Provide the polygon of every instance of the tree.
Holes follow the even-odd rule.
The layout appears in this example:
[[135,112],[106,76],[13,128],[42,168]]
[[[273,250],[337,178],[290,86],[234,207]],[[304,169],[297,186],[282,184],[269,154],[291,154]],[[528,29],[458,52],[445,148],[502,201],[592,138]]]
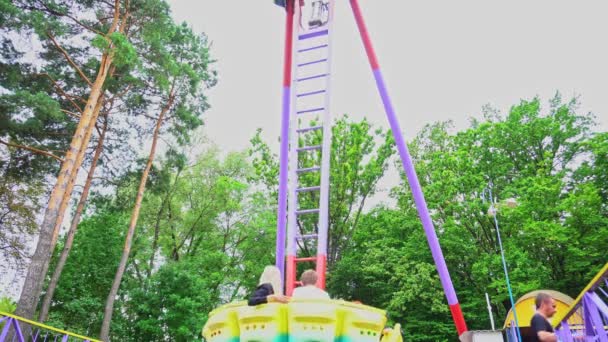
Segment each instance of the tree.
[[3,165],[2,170],[3,177],[1,182],[0,191],[0,239],[0,253],[6,262],[2,264],[3,274],[5,273],[4,269],[16,270],[17,274],[27,259],[25,250],[28,240],[35,232],[37,227],[35,213],[39,212],[40,204],[40,199],[43,195],[44,186],[42,181],[30,180],[26,187],[21,184],[19,174],[15,174],[15,171],[13,162],[14,158],[13,151],[9,151],[7,163]]
[[[20,16],[23,21],[27,21],[40,39],[53,46],[64,57],[66,62],[87,85],[88,91],[88,97],[83,107],[68,150],[62,162],[55,186],[53,187],[40,229],[38,243],[30,264],[16,313],[27,318],[32,318],[48,267],[49,259],[56,240],[58,224],[58,219],[62,217],[66,207],[64,196],[70,196],[71,192],[70,186],[82,161],[85,149],[88,145],[97,116],[101,107],[99,100],[102,95],[104,83],[110,71],[115,55],[115,47],[125,40],[121,29],[125,27],[128,14],[124,9],[121,14],[120,0],[116,0],[113,5],[102,8],[98,15],[106,16],[109,12],[112,19],[109,24],[100,19],[99,25],[105,28],[105,32],[94,30],[101,35],[99,39],[106,42],[106,48],[99,59],[99,65],[92,81],[70,55],[59,39],[59,35],[69,34],[68,26],[77,26],[81,28],[88,26],[75,17],[71,10],[79,9],[65,4],[57,4],[49,5],[44,2],[27,3],[18,3],[16,7],[21,11]],[[70,24],[65,24],[60,21],[64,17],[70,18]]]
[[[165,14],[163,20],[156,22],[154,27],[150,27],[144,36],[151,40],[149,45],[153,50],[148,52],[147,59],[142,65],[142,75],[152,83],[161,101],[156,103],[159,113],[155,120],[155,127],[152,136],[152,143],[147,162],[142,174],[126,237],[122,255],[106,304],[100,336],[104,340],[108,339],[114,303],[127,263],[149,172],[152,166],[156,151],[156,146],[164,123],[171,122],[169,130],[175,135],[179,143],[188,142],[188,133],[202,123],[200,116],[207,106],[202,91],[204,87],[212,84],[214,80],[208,69],[209,57],[205,38],[194,34],[186,25],[174,26],[169,16],[167,5],[160,11]],[[155,103],[155,99],[151,99],[151,103]]]
[[448,308],[444,304],[443,293],[416,210],[412,209],[400,210],[383,207],[378,207],[362,215],[360,227],[355,232],[343,256],[333,269],[328,280],[328,290],[334,296],[348,300],[357,300],[369,305],[386,309],[390,322],[401,323],[406,333],[407,340],[418,341],[441,341],[453,334],[453,326]]
[[[146,186],[146,195],[142,201],[137,233],[133,237],[132,249],[117,297],[112,320],[111,339],[124,341],[153,340],[195,340],[209,312],[217,305],[240,298],[255,287],[260,271],[274,258],[270,252],[274,239],[275,212],[272,205],[274,201],[246,183],[254,176],[244,153],[232,153],[221,159],[216,147],[208,147],[192,159],[184,159],[187,151],[169,151],[152,166]],[[74,238],[73,256],[68,259],[51,307],[49,321],[54,325],[90,335],[101,320],[100,310],[120,255],[120,241],[124,236],[119,227],[125,225],[130,214],[128,207],[137,191],[141,174],[133,171],[119,179],[116,192],[107,197],[94,196],[88,212]],[[87,274],[77,280],[80,265],[91,270],[99,269],[99,277],[104,277],[103,282]],[[91,250],[101,245],[108,251],[103,261]],[[64,240],[60,241],[52,265],[56,263]],[[148,269],[151,257],[155,259],[153,268]],[[78,314],[85,314],[86,319],[77,321]],[[157,250],[152,249],[153,241],[157,241]]]
[[[427,125],[409,146],[458,296],[471,329],[487,329],[484,292],[488,292],[498,316],[504,316],[510,308],[493,217],[488,214],[489,202],[481,197],[485,187],[492,181],[494,194],[498,199],[497,214],[512,285],[516,297],[540,288],[551,288],[576,296],[589,279],[604,262],[599,255],[607,245],[605,211],[601,198],[605,184],[601,182],[606,138],[600,134],[591,137],[592,116],[578,114],[576,100],[563,103],[557,95],[545,111],[537,98],[513,106],[505,117],[487,108],[484,121],[473,121],[470,128],[453,133],[449,122]],[[407,184],[404,180],[391,194],[397,198],[398,208],[377,208],[362,217],[363,221],[346,248],[344,255],[330,274],[328,286],[332,293],[388,309],[390,318],[405,323],[406,338],[416,340],[447,340],[454,332],[417,216],[414,203]],[[516,206],[505,204],[507,198],[515,198]]]
[[[111,286],[112,278],[115,272],[115,263],[119,260],[122,248],[121,243],[124,238],[124,233],[121,227],[128,223],[128,214],[110,198],[97,197],[93,199],[94,214],[84,218],[80,224],[74,240],[74,244],[58,284],[48,319],[48,324],[53,326],[89,336],[96,334],[103,318],[102,314],[107,290]],[[65,239],[61,239],[57,246],[53,260],[53,267],[59,259]]]
[[107,129],[107,115],[99,136],[94,154],[85,183],[83,190],[81,195],[67,235],[63,250],[56,265],[53,269],[53,273],[47,287],[40,311],[39,321],[43,322],[46,320],[55,289],[72,247],[75,235],[77,231],[81,216],[88,198],[89,192],[91,187],[97,164],[102,152],[105,136]]
[[[142,206],[140,223],[142,236],[136,243],[138,255],[133,262],[140,269],[123,291],[128,318],[133,322],[133,330],[128,333],[136,340],[157,340],[188,341],[196,339],[209,311],[218,305],[241,297],[255,287],[257,278],[263,267],[272,261],[271,247],[275,237],[272,233],[274,211],[267,198],[253,190],[246,182],[251,176],[251,169],[243,153],[231,153],[221,160],[217,149],[210,148],[180,170],[174,170],[170,173],[156,172],[155,182],[151,182],[150,191]],[[156,225],[160,226],[158,241],[160,247],[156,256],[159,263],[156,270],[145,271],[148,252],[146,248],[155,237]],[[162,217],[158,225],[158,208],[163,208]],[[154,193],[154,185],[159,185],[163,191]],[[171,198],[163,204],[164,198]],[[167,197],[167,190],[172,194]]]

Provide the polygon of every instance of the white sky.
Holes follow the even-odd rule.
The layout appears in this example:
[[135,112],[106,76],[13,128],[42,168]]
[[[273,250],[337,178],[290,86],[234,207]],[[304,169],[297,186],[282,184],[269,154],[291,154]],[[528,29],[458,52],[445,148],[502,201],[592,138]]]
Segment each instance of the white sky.
[[[458,129],[467,128],[470,116],[480,117],[481,106],[488,103],[504,112],[519,100],[540,96],[544,103],[559,89],[565,99],[575,95],[581,95],[582,111],[593,111],[600,122],[600,130],[606,131],[608,127],[608,104],[606,100],[608,77],[608,50],[605,43],[608,36],[608,2],[601,0],[572,1],[558,0],[519,0],[503,1],[481,0],[436,1],[359,0],[374,44],[384,76],[405,136],[409,140],[427,123],[452,119]],[[257,127],[263,128],[266,139],[277,152],[280,123],[284,29],[284,11],[269,0],[169,0],[176,20],[188,22],[197,32],[205,32],[213,43],[212,54],[218,61],[219,83],[209,94],[212,109],[207,112],[205,132],[223,151],[246,149]],[[337,0],[333,39],[332,100],[333,116],[346,113],[357,119],[367,116],[370,121],[388,127],[371,72],[347,0]]]

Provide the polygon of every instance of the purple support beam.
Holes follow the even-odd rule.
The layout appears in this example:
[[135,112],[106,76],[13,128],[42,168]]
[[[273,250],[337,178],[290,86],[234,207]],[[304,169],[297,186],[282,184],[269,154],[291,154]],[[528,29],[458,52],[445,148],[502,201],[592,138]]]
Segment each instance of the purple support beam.
[[[594,302],[590,293],[586,293],[584,299],[583,305],[586,306],[589,316],[585,316],[585,321],[590,321],[589,327],[593,328],[596,332],[592,335],[599,337],[598,341],[604,342],[608,342],[608,335],[605,330],[603,321],[601,317],[598,309]],[[587,332],[588,337],[590,332]]]
[[286,224],[287,200],[288,151],[289,141],[288,137],[289,133],[289,119],[290,97],[290,87],[283,87],[283,113],[281,130],[280,155],[280,167],[279,182],[278,205],[276,241],[276,255],[275,264],[280,271],[283,279],[284,279],[285,263],[285,246]]
[[10,330],[10,326],[12,325],[15,331],[14,336],[13,334],[13,339],[14,341],[16,337],[18,342],[24,342],[25,340],[22,333],[19,323],[17,319],[10,317],[7,321],[2,333],[0,336],[0,341],[5,341],[6,336]]
[[608,293],[600,287],[599,287],[596,289],[600,291],[601,292],[602,292],[603,295],[608,298]]
[[442,252],[426,203],[413,163],[406,144],[402,136],[400,127],[388,96],[384,81],[380,69],[374,71],[374,76],[382,99],[385,107],[390,125],[393,132],[397,147],[402,160],[402,165],[406,174],[407,179],[412,191],[415,203],[421,219],[434,260],[438,269],[439,274],[449,305],[458,303],[445,262]]
[[13,325],[16,332],[17,341],[20,342],[25,342],[25,339],[22,332],[17,319],[14,319],[13,321]]
[[514,321],[511,321],[507,331],[508,331],[507,341],[510,342],[520,342],[518,339],[516,329],[516,325]]
[[350,3],[376,82],[385,110],[402,162],[407,178],[411,188],[416,206],[424,228],[434,261],[436,265],[443,288],[452,314],[453,319],[459,335],[468,330],[450,277],[426,203],[406,144],[402,135],[400,126],[387,90],[382,74],[380,70],[378,61],[375,53],[357,0],[351,0]]
[[557,330],[561,332],[561,338],[563,342],[573,342],[572,333],[566,320],[562,324],[561,329]]
[[13,318],[8,318],[6,321],[2,331],[0,334],[0,342],[6,341],[5,340],[12,323]]
[[275,263],[280,272],[284,281],[285,277],[285,245],[286,223],[287,201],[288,161],[289,135],[291,84],[292,56],[293,26],[293,0],[288,0],[286,6],[285,38],[284,55],[284,65],[281,124],[280,161],[277,222],[276,243],[276,256]]
[[608,322],[608,307],[597,294],[593,292],[589,294],[589,297],[593,302],[598,310],[604,317]]
[[591,317],[591,314],[588,306],[584,304],[585,300],[585,299],[584,295],[581,302],[583,309],[584,314],[583,315],[583,323],[584,334],[587,338],[591,338],[595,335]]

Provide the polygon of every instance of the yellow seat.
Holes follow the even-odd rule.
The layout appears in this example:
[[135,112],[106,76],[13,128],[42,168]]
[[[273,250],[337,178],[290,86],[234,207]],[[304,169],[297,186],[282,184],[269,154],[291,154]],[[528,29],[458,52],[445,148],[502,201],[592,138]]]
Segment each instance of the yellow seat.
[[338,307],[334,301],[328,300],[294,300],[288,304],[288,316],[289,338],[289,342],[333,342],[336,336],[337,317]]
[[382,342],[403,342],[403,340],[401,334],[401,325],[397,323],[394,328],[390,329],[387,329],[388,331],[383,332],[383,335]]
[[214,310],[209,314],[209,318],[203,329],[203,335],[208,342],[223,342],[234,341],[236,336],[237,341],[240,334],[237,317],[236,308],[246,304],[246,302],[237,302],[224,305]]
[[[382,334],[387,320],[385,311],[364,305],[335,300],[293,300],[288,304],[271,303],[251,307],[245,302],[240,302],[224,305],[211,312],[203,330],[203,335],[208,342],[327,342],[339,341],[360,342],[378,342]],[[398,323],[392,331],[388,330],[384,333],[383,342],[402,342]]]
[[238,324],[240,331],[240,342],[259,342],[270,341],[279,342],[288,340],[287,315],[287,306],[282,304],[274,303],[255,306],[242,306],[237,308],[236,311],[238,318]]
[[375,342],[379,341],[381,335],[384,327],[387,321],[385,311],[365,305],[343,302],[339,310],[342,315],[341,331],[339,331],[339,336],[343,339],[354,342]]

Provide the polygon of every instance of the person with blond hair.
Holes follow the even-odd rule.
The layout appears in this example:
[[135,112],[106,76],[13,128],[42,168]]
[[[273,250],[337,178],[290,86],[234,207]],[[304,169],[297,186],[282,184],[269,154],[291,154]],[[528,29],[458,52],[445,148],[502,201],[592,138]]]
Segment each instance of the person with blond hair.
[[330,299],[329,294],[325,291],[321,289],[316,286],[318,275],[315,270],[310,269],[303,272],[300,279],[302,286],[295,289],[293,293],[292,298],[303,299]]
[[260,304],[277,302],[280,303],[287,303],[290,299],[283,295],[283,290],[281,276],[279,269],[274,266],[266,266],[261,276],[257,287],[253,294],[249,297],[248,306],[255,306]]

